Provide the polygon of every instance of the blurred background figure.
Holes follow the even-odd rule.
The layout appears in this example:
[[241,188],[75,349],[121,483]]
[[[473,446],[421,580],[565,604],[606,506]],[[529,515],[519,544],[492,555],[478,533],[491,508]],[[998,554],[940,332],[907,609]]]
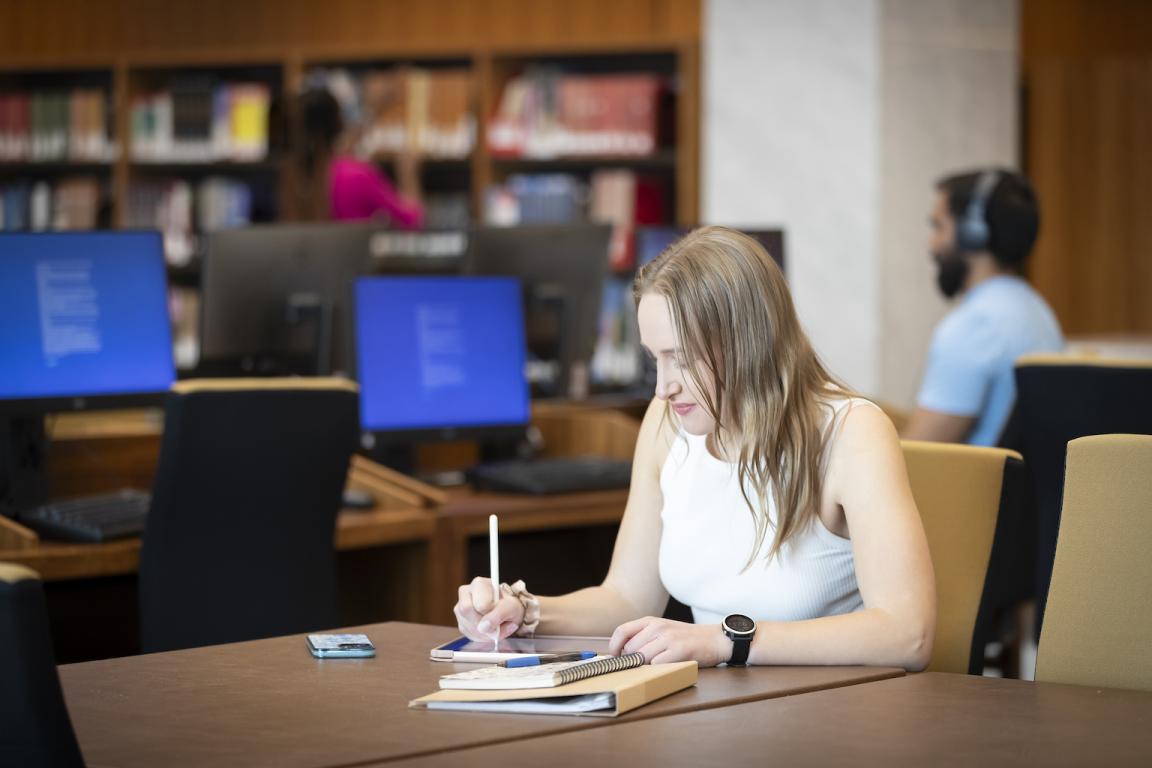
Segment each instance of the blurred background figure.
[[916,408],[901,435],[908,439],[995,445],[1015,399],[1014,362],[1023,354],[1057,352],[1064,346],[1060,326],[1050,307],[1022,275],[1038,233],[1039,213],[1034,193],[1026,178],[1005,170],[985,170],[949,176],[938,182],[931,217],[930,251],[937,268],[937,287],[948,300],[958,298],[957,304],[935,328]]
[[[300,114],[303,121],[304,163],[311,180],[312,194],[325,203],[327,216],[335,220],[359,220],[381,218],[388,220],[397,228],[413,230],[421,228],[425,218],[418,156],[410,150],[402,151],[395,156],[396,182],[395,186],[375,162],[376,158],[363,150],[363,120],[351,120],[341,101],[326,84],[314,83],[309,85],[300,97]],[[373,103],[364,105],[371,111],[382,111],[392,101],[402,99],[403,93],[376,93]],[[316,205],[319,215],[325,210]]]

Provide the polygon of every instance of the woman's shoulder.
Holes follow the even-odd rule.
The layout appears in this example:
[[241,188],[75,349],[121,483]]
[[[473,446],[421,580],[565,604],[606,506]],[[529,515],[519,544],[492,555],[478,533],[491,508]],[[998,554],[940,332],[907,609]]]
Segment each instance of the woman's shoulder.
[[831,392],[826,394],[823,400],[829,410],[827,438],[825,449],[831,469],[837,462],[837,457],[867,449],[869,445],[874,445],[878,442],[898,441],[898,435],[891,420],[879,405],[864,397],[849,393]]
[[851,412],[863,408],[881,410],[879,405],[865,397],[852,393],[829,389],[821,394],[819,401],[837,415],[846,415]]
[[899,446],[899,436],[890,418],[876,403],[860,396],[851,396],[832,406],[836,409],[828,443],[826,447],[828,464],[827,471],[829,479],[834,478],[846,469],[862,469],[868,465],[867,456],[885,452]]

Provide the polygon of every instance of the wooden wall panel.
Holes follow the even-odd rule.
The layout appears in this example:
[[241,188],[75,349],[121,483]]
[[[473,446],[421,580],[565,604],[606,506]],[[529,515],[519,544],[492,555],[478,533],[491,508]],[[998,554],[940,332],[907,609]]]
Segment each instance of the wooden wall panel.
[[1050,300],[1067,334],[1152,333],[1152,228],[1147,201],[1152,198],[1152,34],[1152,3],[1115,0],[1088,2],[1081,0],[1024,1],[1022,18],[1023,70],[1028,97],[1025,145],[1026,168],[1035,183],[1042,209],[1042,230],[1030,271],[1039,290]]
[[1152,3],[1147,0],[1021,0],[1021,44],[1026,66],[1032,60],[1049,57],[1084,58],[1096,55],[1118,55],[1145,54],[1152,50]]
[[152,53],[167,55],[183,51],[221,53],[263,48],[297,47],[305,49],[340,46],[388,48],[415,53],[460,49],[523,47],[530,50],[552,47],[572,50],[690,43],[700,41],[700,0],[402,0],[121,0],[6,0],[0,3],[0,65],[25,66],[37,61],[49,62]]

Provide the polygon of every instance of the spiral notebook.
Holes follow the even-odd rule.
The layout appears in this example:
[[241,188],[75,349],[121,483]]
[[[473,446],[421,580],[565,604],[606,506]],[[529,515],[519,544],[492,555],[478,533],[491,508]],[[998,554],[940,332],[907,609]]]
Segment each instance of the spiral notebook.
[[440,689],[477,690],[498,690],[551,688],[596,676],[639,666],[644,663],[644,656],[640,652],[619,656],[599,656],[589,660],[542,664],[538,666],[517,668],[489,667],[441,677],[439,683]]

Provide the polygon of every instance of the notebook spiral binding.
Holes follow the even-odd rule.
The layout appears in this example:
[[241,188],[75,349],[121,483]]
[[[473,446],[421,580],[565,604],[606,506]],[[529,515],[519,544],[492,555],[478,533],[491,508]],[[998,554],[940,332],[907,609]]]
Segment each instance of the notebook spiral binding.
[[621,656],[606,658],[595,661],[577,665],[557,672],[556,677],[561,685],[600,675],[640,666],[645,663],[644,654],[637,652]]

